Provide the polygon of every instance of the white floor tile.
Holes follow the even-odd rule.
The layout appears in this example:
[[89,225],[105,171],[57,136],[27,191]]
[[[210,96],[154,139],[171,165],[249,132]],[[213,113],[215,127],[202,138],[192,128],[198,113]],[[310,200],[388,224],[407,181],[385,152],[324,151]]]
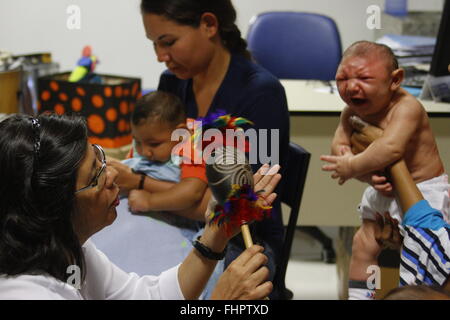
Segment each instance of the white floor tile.
[[[285,281],[287,288],[291,290],[294,294],[293,300],[338,300],[338,280],[336,264],[328,264],[321,261],[321,255],[322,247],[316,240],[301,232],[296,232],[293,241],[291,253],[291,258],[288,264]],[[335,230],[323,228],[330,237],[335,238]]]
[[288,265],[288,268],[286,274],[286,285],[294,294],[293,300],[338,300],[338,280],[335,264],[327,264],[322,262],[312,261],[305,261],[291,260]]

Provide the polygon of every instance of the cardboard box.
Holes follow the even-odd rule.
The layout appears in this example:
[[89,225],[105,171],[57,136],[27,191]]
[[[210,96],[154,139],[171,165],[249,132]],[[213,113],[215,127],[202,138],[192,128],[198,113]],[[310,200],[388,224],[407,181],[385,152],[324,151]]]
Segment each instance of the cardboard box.
[[102,80],[102,84],[75,82],[69,82],[68,80],[70,73],[66,72],[38,78],[38,93],[39,97],[38,110],[39,113],[48,111],[60,114],[75,113],[85,117],[87,121],[89,138],[90,142],[98,144],[106,148],[117,148],[130,144],[132,139],[131,135],[130,120],[131,113],[134,109],[136,101],[141,95],[141,80],[137,78],[132,78],[110,75],[98,75]]
[[12,71],[0,72],[0,113],[7,113],[5,114],[18,113],[19,111],[19,99],[21,76],[22,72],[19,70],[14,70]]

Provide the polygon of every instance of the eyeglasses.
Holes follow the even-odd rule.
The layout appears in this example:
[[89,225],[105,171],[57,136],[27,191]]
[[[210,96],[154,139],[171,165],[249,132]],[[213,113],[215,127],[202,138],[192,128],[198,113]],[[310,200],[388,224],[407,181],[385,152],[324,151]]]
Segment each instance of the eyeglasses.
[[94,144],[92,146],[94,149],[95,155],[97,160],[99,160],[102,164],[100,168],[97,172],[95,176],[90,183],[90,184],[74,192],[76,194],[82,191],[90,189],[96,187],[98,192],[102,189],[106,182],[106,157],[104,151],[101,146]]

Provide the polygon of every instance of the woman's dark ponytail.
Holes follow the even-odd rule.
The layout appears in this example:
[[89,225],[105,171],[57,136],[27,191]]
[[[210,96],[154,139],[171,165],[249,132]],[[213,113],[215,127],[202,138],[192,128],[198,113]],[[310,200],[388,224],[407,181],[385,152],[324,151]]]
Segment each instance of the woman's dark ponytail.
[[251,55],[247,48],[247,42],[242,38],[241,33],[238,27],[233,22],[233,25],[229,27],[220,27],[219,32],[224,45],[231,53],[241,54],[248,59],[251,59]]

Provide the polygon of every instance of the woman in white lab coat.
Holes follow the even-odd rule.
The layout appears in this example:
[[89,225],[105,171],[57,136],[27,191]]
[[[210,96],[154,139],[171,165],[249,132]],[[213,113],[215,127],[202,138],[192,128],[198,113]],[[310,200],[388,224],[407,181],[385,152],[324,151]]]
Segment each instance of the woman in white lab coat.
[[[87,239],[115,221],[119,189],[114,182],[118,172],[106,165],[104,153],[100,146],[88,144],[86,122],[81,118],[51,115],[42,115],[36,118],[25,115],[14,115],[0,123],[0,193],[2,198],[0,205],[0,299],[196,299],[201,293],[217,262],[222,256],[229,239],[222,229],[207,226],[199,241],[205,250],[194,249],[181,264],[170,269],[157,276],[139,276],[127,273],[116,266]],[[268,269],[263,266],[267,261],[262,247],[255,245],[244,252],[221,276],[211,297],[219,299],[259,299],[267,296],[272,289],[272,283],[267,281]],[[272,202],[276,195],[272,193],[281,175],[266,176],[256,173],[255,178],[257,190],[263,189],[268,203]]]

